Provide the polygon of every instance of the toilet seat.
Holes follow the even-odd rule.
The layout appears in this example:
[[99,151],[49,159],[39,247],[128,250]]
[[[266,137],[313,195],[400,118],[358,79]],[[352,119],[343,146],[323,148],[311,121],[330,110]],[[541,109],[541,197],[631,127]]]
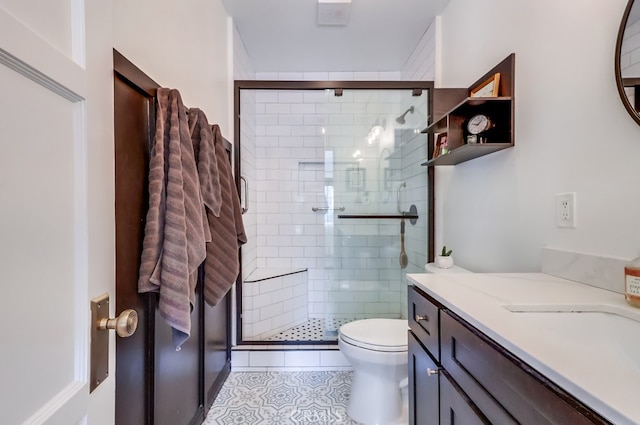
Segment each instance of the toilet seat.
[[403,352],[408,350],[408,321],[399,319],[364,319],[348,323],[340,327],[340,338],[346,343],[368,350],[386,352]]

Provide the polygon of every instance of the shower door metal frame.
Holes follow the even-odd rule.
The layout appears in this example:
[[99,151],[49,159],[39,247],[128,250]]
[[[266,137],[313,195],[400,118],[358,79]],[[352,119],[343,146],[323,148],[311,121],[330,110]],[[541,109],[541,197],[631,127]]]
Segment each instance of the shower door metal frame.
[[[358,81],[297,81],[263,80],[234,80],[234,164],[236,189],[241,193],[242,180],[241,175],[241,116],[240,103],[241,90],[245,89],[264,90],[324,90],[328,89],[337,90],[347,89],[364,90],[411,90],[415,93],[420,93],[424,90],[428,90],[428,110],[427,125],[431,124],[434,118],[433,114],[434,98],[434,81]],[[236,280],[236,345],[318,345],[319,341],[243,341],[242,333],[242,246],[239,251],[240,271]],[[434,241],[435,219],[434,197],[435,177],[434,167],[427,167],[427,186],[428,190],[427,201],[427,235],[428,261],[433,262],[435,254]],[[432,146],[433,134],[428,134],[428,145]],[[333,342],[328,341],[323,344],[337,344],[337,341]],[[431,158],[431,152],[427,153]]]

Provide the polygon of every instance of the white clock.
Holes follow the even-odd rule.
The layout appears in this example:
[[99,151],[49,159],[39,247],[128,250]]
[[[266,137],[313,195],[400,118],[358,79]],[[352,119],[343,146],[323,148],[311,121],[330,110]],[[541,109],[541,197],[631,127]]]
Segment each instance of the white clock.
[[467,125],[467,129],[470,134],[476,135],[486,131],[492,128],[494,124],[489,117],[483,114],[477,114],[469,119]]

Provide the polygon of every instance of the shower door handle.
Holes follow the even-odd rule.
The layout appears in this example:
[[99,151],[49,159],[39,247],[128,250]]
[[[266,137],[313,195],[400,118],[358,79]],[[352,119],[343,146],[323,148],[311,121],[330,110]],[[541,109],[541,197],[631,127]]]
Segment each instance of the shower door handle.
[[241,175],[240,180],[245,183],[244,184],[244,205],[247,207],[241,207],[241,214],[245,214],[249,209],[249,203],[248,186],[248,182],[246,178],[242,176]]

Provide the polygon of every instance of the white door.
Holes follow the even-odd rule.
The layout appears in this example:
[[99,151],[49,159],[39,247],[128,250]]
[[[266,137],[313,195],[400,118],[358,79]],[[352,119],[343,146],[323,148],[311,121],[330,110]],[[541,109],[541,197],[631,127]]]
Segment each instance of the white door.
[[102,16],[106,23],[99,23],[96,6],[82,0],[0,0],[0,322],[3,328],[0,338],[0,424],[113,424],[114,398],[113,378],[107,380],[90,395],[88,385],[90,325],[89,321],[90,299],[108,291],[113,295],[113,156],[111,109],[110,15]]

